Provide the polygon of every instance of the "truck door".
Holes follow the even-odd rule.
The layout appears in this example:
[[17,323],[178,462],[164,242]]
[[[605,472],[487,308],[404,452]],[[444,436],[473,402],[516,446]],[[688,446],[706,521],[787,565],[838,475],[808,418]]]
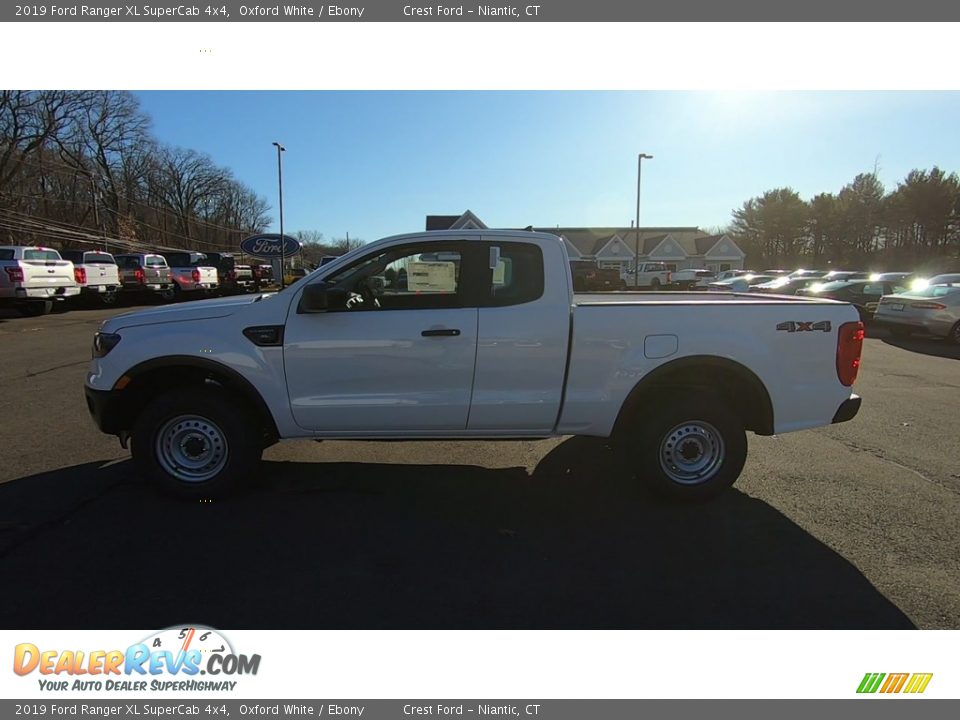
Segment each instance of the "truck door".
[[466,429],[476,355],[477,332],[476,281],[471,282],[470,243],[459,241],[414,241],[375,251],[323,280],[349,292],[347,308],[318,313],[298,314],[295,297],[285,326],[284,356],[287,384],[293,416],[300,427],[331,434],[377,433],[404,435],[421,433],[462,432]]
[[[476,373],[468,428],[478,433],[488,430],[503,434],[550,434],[557,420],[563,391],[570,324],[570,298],[566,274],[561,271],[567,261],[559,244],[555,247],[528,242],[485,241],[485,259],[490,258],[483,298],[480,302]],[[545,266],[554,269],[549,273],[545,273]]]

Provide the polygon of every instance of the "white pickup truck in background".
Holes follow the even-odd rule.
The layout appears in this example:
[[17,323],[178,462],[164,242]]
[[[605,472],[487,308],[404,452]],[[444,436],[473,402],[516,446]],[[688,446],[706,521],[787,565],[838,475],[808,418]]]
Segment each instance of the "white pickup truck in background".
[[861,399],[850,392],[859,366],[864,329],[853,306],[839,302],[760,295],[689,293],[573,294],[569,260],[561,240],[553,235],[520,231],[471,230],[431,232],[387,238],[351,251],[279,293],[216,299],[125,314],[107,320],[96,335],[85,390],[89,409],[100,429],[131,443],[138,469],[165,488],[193,498],[219,494],[255,471],[263,448],[283,438],[426,439],[542,438],[560,435],[612,437],[632,475],[659,492],[684,500],[706,499],[724,491],[738,478],[747,455],[746,430],[767,436],[842,422],[856,416]]
[[208,293],[217,289],[219,284],[218,271],[214,265],[208,261],[206,255],[202,253],[186,251],[182,252],[165,252],[161,253],[169,265],[173,287],[173,299],[180,299],[187,295],[195,293]]
[[622,278],[628,289],[643,289],[658,290],[672,285],[672,274],[664,262],[648,262],[639,264],[638,273],[629,270],[622,273]]
[[121,287],[119,270],[116,259],[109,253],[98,250],[66,250],[61,252],[62,257],[73,262],[75,279],[80,289],[80,295],[95,298],[100,302],[106,305],[112,305],[116,303]]
[[43,247],[27,246],[0,246],[0,305],[15,307],[27,315],[39,315],[49,313],[56,302],[61,302],[80,293],[80,288],[76,281],[73,263],[63,260],[57,250]]

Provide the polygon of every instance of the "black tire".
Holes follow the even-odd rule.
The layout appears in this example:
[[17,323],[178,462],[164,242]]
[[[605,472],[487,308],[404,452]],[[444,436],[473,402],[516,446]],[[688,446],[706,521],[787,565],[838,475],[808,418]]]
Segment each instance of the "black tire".
[[176,298],[176,294],[174,288],[168,288],[159,292],[159,298],[164,302],[173,302]]
[[[717,396],[681,394],[663,396],[644,404],[643,416],[636,419],[621,431],[617,444],[622,450],[622,458],[648,488],[660,496],[684,502],[701,502],[716,497],[733,485],[742,471],[747,456],[747,444],[744,426],[739,416]],[[696,469],[697,462],[704,462],[703,468]]]
[[[261,457],[263,444],[258,422],[247,407],[237,402],[218,389],[192,387],[158,396],[150,402],[136,420],[132,432],[132,456],[139,471],[165,492],[184,498],[220,498],[226,496],[255,471]],[[190,453],[199,467],[194,471],[184,466],[179,475],[169,469],[178,452],[181,458]],[[206,459],[211,461],[205,466],[199,465]],[[162,449],[163,441],[167,441],[167,450]],[[186,447],[193,442],[195,451]],[[203,476],[203,472],[212,472],[209,477]]]
[[45,301],[28,302],[21,305],[20,309],[23,314],[27,316],[34,317],[48,314],[52,311],[54,303],[52,300],[43,300]]
[[960,322],[957,322],[952,328],[949,335],[948,334],[947,340],[953,344],[960,346]]
[[98,296],[100,303],[105,306],[113,306],[117,304],[118,298],[119,293],[115,291],[111,292],[99,293]]

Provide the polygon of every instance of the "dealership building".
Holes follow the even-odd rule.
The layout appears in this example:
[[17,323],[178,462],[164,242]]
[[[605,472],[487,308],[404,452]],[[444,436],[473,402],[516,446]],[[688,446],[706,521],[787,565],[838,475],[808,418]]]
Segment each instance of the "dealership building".
[[[670,270],[703,268],[718,271],[743,268],[745,254],[727,234],[711,235],[695,227],[657,227],[641,228],[639,232],[633,227],[556,227],[531,227],[527,229],[558,235],[563,239],[571,260],[595,261],[600,268],[627,270],[633,268],[635,256],[639,256],[639,262],[664,262]],[[460,215],[429,215],[426,219],[426,230],[485,229],[489,227],[468,209]]]

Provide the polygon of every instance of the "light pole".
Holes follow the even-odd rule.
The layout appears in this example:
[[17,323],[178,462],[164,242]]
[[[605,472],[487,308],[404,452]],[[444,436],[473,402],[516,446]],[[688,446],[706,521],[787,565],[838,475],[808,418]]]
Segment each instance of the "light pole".
[[639,288],[639,266],[640,244],[640,195],[641,181],[642,159],[653,159],[652,155],[641,153],[638,156],[637,188],[636,205],[636,215],[635,219],[636,229],[635,256],[635,288]]
[[286,149],[278,142],[271,143],[277,148],[278,174],[279,204],[279,211],[281,260],[280,285],[281,291],[285,286],[285,279],[284,275],[285,261],[285,242],[283,220],[283,199],[282,176],[282,154]]

